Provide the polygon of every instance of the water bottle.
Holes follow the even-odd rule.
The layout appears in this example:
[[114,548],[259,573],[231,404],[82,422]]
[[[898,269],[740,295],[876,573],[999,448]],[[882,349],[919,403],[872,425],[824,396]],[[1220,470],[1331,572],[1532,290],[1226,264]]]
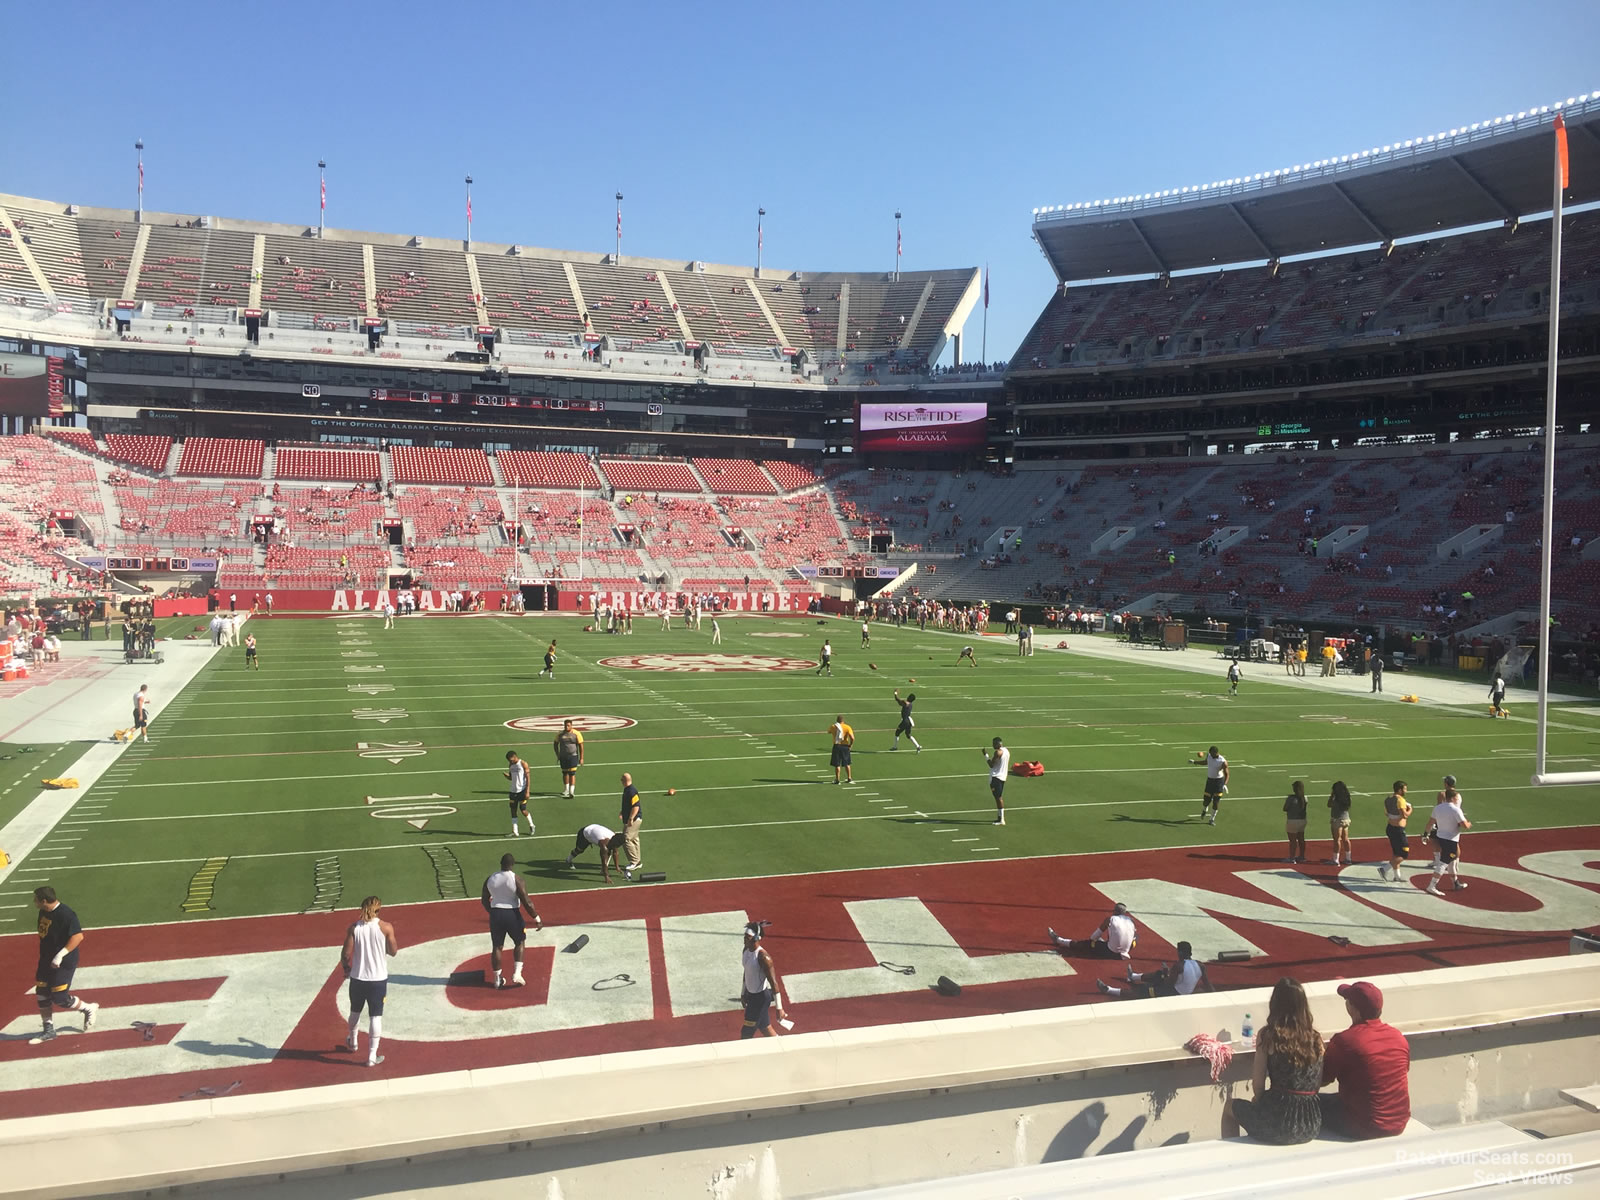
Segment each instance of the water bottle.
[[1241,1045],[1244,1049],[1253,1049],[1255,1038],[1255,1031],[1251,1014],[1246,1013],[1243,1020],[1240,1037]]

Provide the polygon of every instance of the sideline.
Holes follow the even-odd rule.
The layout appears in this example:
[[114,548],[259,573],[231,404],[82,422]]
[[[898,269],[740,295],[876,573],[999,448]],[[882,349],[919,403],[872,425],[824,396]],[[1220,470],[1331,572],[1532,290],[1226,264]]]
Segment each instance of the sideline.
[[[58,776],[78,779],[77,789],[41,790],[0,832],[0,844],[10,859],[0,870],[0,884],[25,867],[28,858],[134,744],[110,742],[109,731],[131,724],[131,698],[139,683],[149,683],[158,705],[153,709],[155,722],[188,702],[180,698],[185,688],[213,658],[217,649],[207,641],[165,641],[158,644],[166,661],[132,666],[112,660],[98,688],[82,696],[86,684],[73,690],[74,703],[63,713],[52,715],[64,698],[51,698],[45,688],[5,702],[6,716],[23,718],[18,728],[25,740],[86,743],[88,748],[68,767],[57,772]],[[98,650],[92,642],[82,645],[86,654]],[[121,660],[120,649],[112,659]],[[63,643],[64,654],[71,643]]]

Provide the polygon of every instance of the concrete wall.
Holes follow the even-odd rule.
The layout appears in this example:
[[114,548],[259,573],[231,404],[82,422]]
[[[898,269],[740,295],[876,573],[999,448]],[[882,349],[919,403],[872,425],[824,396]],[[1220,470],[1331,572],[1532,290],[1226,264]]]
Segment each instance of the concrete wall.
[[[454,1186],[464,1195],[491,1181],[517,1180],[518,1194],[578,1199],[619,1193],[761,1198],[806,1196],[1216,1137],[1224,1100],[1249,1086],[1250,1054],[1240,1053],[1219,1083],[1180,1045],[1198,1031],[1220,1033],[1246,1011],[1265,1012],[1265,990],[1108,1004],[632,1053],[318,1089],[0,1123],[0,1195],[46,1196],[191,1184],[200,1195],[208,1181],[311,1171],[324,1177],[293,1180],[296,1199]],[[1460,1123],[1559,1103],[1558,1090],[1600,1082],[1600,955],[1582,956],[1382,978],[1388,1016],[1413,1039],[1413,1112],[1426,1124]],[[1332,983],[1307,986],[1319,1027],[1330,1034],[1349,1023]]]

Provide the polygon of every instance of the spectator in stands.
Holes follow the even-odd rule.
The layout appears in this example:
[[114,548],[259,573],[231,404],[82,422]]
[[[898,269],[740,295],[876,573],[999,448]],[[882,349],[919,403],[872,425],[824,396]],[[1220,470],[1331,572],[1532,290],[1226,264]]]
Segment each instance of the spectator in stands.
[[1323,1122],[1331,1130],[1349,1138],[1364,1139],[1394,1136],[1402,1133],[1410,1118],[1408,1078],[1410,1049],[1403,1033],[1381,1020],[1383,997],[1379,987],[1365,980],[1338,987],[1353,1025],[1329,1039],[1321,1071],[1321,1085],[1338,1082],[1338,1092],[1319,1095]]
[[1269,1017],[1256,1038],[1252,1080],[1253,1099],[1234,1098],[1223,1108],[1222,1137],[1238,1137],[1242,1130],[1256,1139],[1270,1144],[1293,1145],[1311,1141],[1321,1130],[1322,1112],[1317,1093],[1324,1070],[1324,1044],[1313,1023],[1304,990],[1298,982],[1286,976],[1277,982],[1269,1003]]

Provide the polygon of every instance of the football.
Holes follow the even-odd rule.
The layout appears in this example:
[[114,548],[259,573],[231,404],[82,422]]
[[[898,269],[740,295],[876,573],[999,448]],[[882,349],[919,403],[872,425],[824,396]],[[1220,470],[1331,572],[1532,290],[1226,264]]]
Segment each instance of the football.
[[869,662],[868,667],[874,671],[878,669],[875,663]]
[[669,788],[666,793],[668,796],[672,796],[676,795],[676,788]]

